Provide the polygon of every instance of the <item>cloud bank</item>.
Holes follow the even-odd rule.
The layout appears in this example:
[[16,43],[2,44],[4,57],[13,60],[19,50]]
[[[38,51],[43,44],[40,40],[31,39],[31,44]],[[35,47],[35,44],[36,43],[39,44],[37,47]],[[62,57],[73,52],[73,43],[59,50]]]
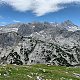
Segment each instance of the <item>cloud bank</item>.
[[13,20],[13,22],[17,23],[21,22],[18,20]]
[[13,9],[23,12],[27,12],[26,11],[30,10],[38,16],[41,16],[46,14],[47,13],[51,12],[55,12],[59,10],[64,8],[64,6],[59,6],[59,4],[63,4],[74,3],[72,2],[76,3],[80,3],[80,0],[0,0],[0,4],[4,4],[2,3],[10,5]]

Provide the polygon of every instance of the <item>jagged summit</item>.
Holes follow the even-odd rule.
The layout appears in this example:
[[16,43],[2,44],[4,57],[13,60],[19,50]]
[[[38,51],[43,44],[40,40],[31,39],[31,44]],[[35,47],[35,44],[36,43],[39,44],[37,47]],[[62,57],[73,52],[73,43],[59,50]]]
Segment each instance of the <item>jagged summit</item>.
[[80,28],[71,21],[70,20],[66,20],[68,21],[63,21],[65,22],[61,23],[61,26],[65,28],[69,31],[74,31],[72,32],[79,30],[80,30]]
[[62,23],[65,23],[69,25],[70,23],[70,25],[74,25],[72,21],[68,20],[67,20]]

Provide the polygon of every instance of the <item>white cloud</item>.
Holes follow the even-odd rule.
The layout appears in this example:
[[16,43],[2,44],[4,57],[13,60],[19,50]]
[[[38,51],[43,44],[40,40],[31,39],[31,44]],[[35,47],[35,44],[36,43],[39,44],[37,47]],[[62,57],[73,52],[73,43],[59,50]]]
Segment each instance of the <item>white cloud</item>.
[[0,26],[3,26],[7,24],[7,22],[0,22]]
[[45,14],[50,12],[54,12],[64,8],[64,6],[59,6],[59,4],[65,4],[75,2],[79,2],[80,4],[80,0],[0,0],[0,3],[5,3],[11,6],[13,7],[11,8],[15,8],[13,9],[23,12],[30,10],[34,12],[37,16],[41,16]]
[[18,23],[21,21],[15,20],[13,20],[13,22]]
[[0,16],[0,19],[4,19],[4,17],[2,16]]

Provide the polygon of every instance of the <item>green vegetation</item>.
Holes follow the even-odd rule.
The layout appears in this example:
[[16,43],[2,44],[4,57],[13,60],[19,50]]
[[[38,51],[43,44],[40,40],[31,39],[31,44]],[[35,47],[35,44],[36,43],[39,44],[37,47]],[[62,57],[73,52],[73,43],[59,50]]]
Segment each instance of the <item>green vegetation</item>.
[[80,80],[80,68],[76,67],[71,67],[57,66],[42,65],[40,64],[41,65],[37,64],[39,65],[1,65],[0,68],[0,80]]

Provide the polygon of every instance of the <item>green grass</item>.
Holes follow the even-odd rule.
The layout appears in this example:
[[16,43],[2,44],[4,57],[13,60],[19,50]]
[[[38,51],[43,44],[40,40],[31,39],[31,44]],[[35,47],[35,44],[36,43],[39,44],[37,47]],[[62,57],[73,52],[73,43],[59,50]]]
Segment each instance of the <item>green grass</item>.
[[8,65],[4,66],[0,66],[0,80],[37,80],[38,77],[42,78],[44,80],[80,80],[80,77],[76,77],[75,74],[80,74],[80,68],[68,67],[59,66],[55,66],[41,65],[30,65],[32,66],[26,65],[19,66],[15,65]]

